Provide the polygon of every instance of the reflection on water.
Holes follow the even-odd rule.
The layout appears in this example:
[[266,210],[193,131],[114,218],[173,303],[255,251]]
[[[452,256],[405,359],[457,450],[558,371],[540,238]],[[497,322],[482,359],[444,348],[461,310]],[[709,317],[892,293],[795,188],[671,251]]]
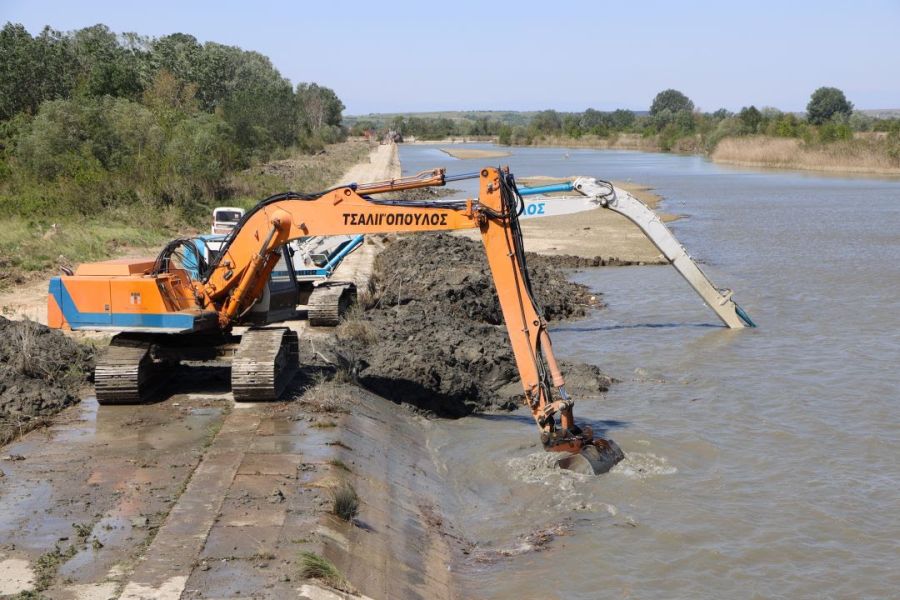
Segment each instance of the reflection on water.
[[[573,277],[603,294],[609,307],[577,322],[560,324],[553,331],[554,348],[565,357],[595,363],[620,381],[605,398],[580,399],[575,413],[590,422],[615,421],[606,433],[620,444],[630,458],[608,475],[592,479],[550,468],[539,450],[533,424],[524,410],[519,420],[474,418],[434,424],[428,445],[447,482],[446,509],[471,540],[484,547],[510,547],[531,530],[571,522],[571,531],[538,552],[527,552],[485,565],[468,565],[461,574],[468,595],[487,598],[532,597],[578,598],[892,597],[900,587],[900,370],[900,315],[900,181],[726,169],[696,157],[604,151],[519,148],[502,160],[518,175],[590,175],[649,184],[666,198],[665,209],[690,217],[674,224],[675,233],[718,284],[729,286],[760,327],[755,330],[727,331],[670,267],[623,267],[582,271]],[[405,173],[442,165],[452,172],[473,171],[488,161],[457,161],[428,146],[403,146],[400,151]]]

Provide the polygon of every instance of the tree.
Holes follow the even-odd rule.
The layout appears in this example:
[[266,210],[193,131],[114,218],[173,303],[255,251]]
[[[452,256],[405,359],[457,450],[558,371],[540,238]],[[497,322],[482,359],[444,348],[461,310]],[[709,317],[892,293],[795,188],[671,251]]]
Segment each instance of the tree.
[[155,113],[163,124],[170,128],[183,118],[198,111],[198,103],[196,99],[197,83],[188,83],[175,77],[171,72],[163,68],[157,72],[152,82],[144,92],[143,97],[143,104]]
[[716,120],[720,120],[728,118],[734,115],[725,108],[721,108],[712,113],[712,118]]
[[694,109],[694,104],[688,97],[678,90],[672,89],[668,89],[658,93],[654,99],[650,109],[650,115],[656,116],[663,111],[667,110],[674,115],[682,111],[692,112]]
[[77,30],[72,38],[73,49],[78,65],[78,74],[77,89],[81,94],[91,97],[97,97],[107,95],[136,99],[143,91],[143,74],[146,55],[140,47],[125,48],[119,41],[118,37],[104,25],[97,25]]
[[151,46],[153,67],[157,70],[164,69],[171,73],[180,80],[198,82],[198,66],[201,62],[201,56],[203,49],[195,37],[191,35],[182,33],[174,33],[153,41]]
[[296,99],[301,117],[308,131],[313,133],[323,128],[331,126],[337,127],[341,125],[343,111],[345,107],[333,90],[315,83],[299,83],[296,89]]
[[763,119],[762,114],[753,104],[749,107],[743,107],[738,116],[742,124],[742,128],[745,133],[757,133],[759,126]]
[[617,109],[611,113],[609,117],[612,127],[616,130],[623,130],[633,125],[636,119],[635,113],[626,109]]
[[22,25],[7,23],[0,32],[0,120],[5,120],[22,111],[35,115],[42,101],[68,97],[74,84],[75,60],[69,39],[59,32],[46,28],[34,39]]
[[559,133],[562,127],[562,121],[559,115],[555,110],[550,109],[536,113],[531,122],[531,127],[539,133]]
[[807,106],[807,118],[809,122],[816,125],[820,125],[829,121],[836,115],[840,115],[845,117],[849,117],[853,109],[853,105],[846,98],[844,94],[840,89],[832,87],[821,87],[814,91]]
[[604,113],[588,107],[582,114],[580,120],[580,128],[585,131],[595,134],[603,130],[606,126],[606,118]]

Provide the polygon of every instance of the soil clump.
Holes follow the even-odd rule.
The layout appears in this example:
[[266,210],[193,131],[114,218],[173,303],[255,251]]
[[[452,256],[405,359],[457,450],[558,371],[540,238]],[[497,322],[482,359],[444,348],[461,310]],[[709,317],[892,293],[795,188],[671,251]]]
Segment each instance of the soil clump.
[[73,341],[60,332],[30,321],[13,321],[0,316],[0,444],[4,444],[41,421],[41,417],[48,417],[79,400],[78,391],[93,371],[93,349]]
[[[403,402],[440,417],[458,417],[477,412],[514,408],[521,402],[522,390],[494,286],[481,244],[448,234],[429,234],[404,237],[388,243],[376,259],[371,290],[360,299],[364,308],[338,328],[336,353],[359,384],[375,393],[396,402]],[[528,268],[536,299],[542,304],[543,313],[548,322],[584,316],[589,307],[598,305],[597,294],[567,280],[564,272],[553,265],[554,258],[528,255]],[[593,366],[565,364],[564,369],[577,393],[595,395],[608,389],[611,380]]]

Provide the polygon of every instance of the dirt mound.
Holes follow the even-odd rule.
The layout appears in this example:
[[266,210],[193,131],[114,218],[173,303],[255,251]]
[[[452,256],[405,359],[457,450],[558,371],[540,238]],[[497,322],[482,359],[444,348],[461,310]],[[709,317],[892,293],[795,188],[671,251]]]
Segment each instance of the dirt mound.
[[624,260],[615,257],[610,257],[604,258],[600,256],[589,258],[572,255],[551,255],[529,254],[529,265],[540,266],[544,266],[552,268],[562,268],[575,269],[608,266],[629,266],[643,264],[638,261]]
[[[346,359],[359,383],[383,397],[408,403],[440,416],[459,417],[473,412],[518,406],[522,392],[494,286],[480,243],[444,234],[408,236],[390,244],[376,258],[373,290],[362,315],[338,328],[338,352]],[[586,288],[567,281],[563,272],[546,264],[528,267],[537,299],[541,302],[546,319],[555,320],[583,316],[596,299]],[[606,390],[610,381],[595,368],[580,366],[576,378],[588,394]]]
[[91,350],[68,338],[60,332],[30,321],[12,321],[0,316],[0,443],[5,443],[19,432],[28,428],[28,423],[35,418],[54,414],[63,408],[78,401],[77,391],[93,368],[93,354]]

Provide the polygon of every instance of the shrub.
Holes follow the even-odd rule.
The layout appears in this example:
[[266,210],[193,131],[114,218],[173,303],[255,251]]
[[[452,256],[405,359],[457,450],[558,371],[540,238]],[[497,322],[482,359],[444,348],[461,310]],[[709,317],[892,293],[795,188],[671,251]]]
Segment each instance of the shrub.
[[853,135],[852,129],[847,124],[841,123],[830,122],[820,126],[818,133],[819,139],[822,143],[828,143],[840,140],[848,140],[852,139]]
[[345,481],[343,481],[331,490],[332,500],[332,511],[334,515],[345,521],[350,521],[358,514],[359,508],[359,498],[353,486]]

